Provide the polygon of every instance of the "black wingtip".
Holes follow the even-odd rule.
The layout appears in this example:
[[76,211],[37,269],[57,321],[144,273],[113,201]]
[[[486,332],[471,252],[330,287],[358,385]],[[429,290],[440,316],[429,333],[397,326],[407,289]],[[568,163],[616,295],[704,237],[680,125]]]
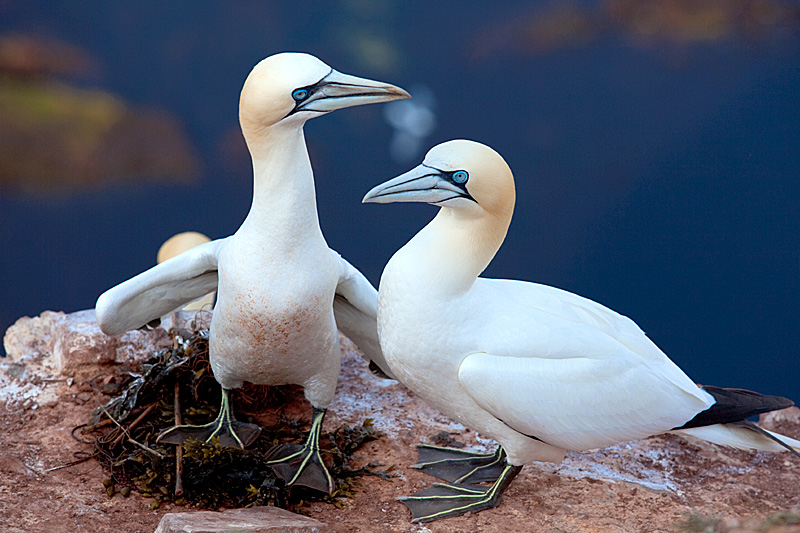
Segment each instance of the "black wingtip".
[[693,418],[681,426],[672,429],[687,429],[712,425],[739,422],[760,414],[793,406],[793,401],[783,397],[771,395],[766,395],[744,389],[726,388],[711,386],[701,386],[701,388],[712,395],[716,401],[710,408],[699,413]]

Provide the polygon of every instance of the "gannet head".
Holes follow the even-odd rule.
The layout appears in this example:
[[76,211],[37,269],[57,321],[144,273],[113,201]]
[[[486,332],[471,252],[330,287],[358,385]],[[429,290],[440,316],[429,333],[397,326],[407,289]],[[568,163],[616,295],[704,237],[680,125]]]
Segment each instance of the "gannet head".
[[366,194],[361,202],[366,203],[420,202],[433,204],[452,211],[457,215],[471,218],[492,215],[510,219],[515,200],[515,190],[512,172],[503,158],[488,146],[470,140],[452,140],[433,147],[427,154],[422,164],[408,172],[375,187]]
[[512,217],[515,199],[514,181],[510,168],[499,154],[483,144],[466,140],[453,140],[436,146],[428,152],[422,164],[408,172],[373,188],[362,201],[366,203],[421,202],[440,206],[439,213],[431,222],[391,258],[381,280],[382,286],[388,271],[404,272],[400,277],[409,275],[418,283],[425,283],[425,291],[437,291],[441,294],[461,294],[470,288],[492,259],[504,240]]
[[261,129],[280,123],[289,123],[301,126],[308,119],[336,109],[365,104],[410,98],[406,91],[393,85],[339,73],[312,55],[301,53],[280,53],[264,59],[255,66],[246,80],[240,96],[240,119],[243,129],[254,128]]
[[194,247],[211,241],[211,239],[204,234],[192,231],[188,231],[174,235],[168,239],[162,244],[157,253],[157,263],[161,263],[186,251]]

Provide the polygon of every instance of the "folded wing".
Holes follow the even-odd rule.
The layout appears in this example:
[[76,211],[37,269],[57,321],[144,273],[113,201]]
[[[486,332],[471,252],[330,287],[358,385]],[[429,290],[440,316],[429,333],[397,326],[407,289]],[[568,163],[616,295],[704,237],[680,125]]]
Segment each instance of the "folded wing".
[[583,450],[601,447],[664,432],[681,425],[715,402],[710,395],[698,387],[686,388],[684,381],[685,376],[668,358],[661,362],[662,368],[657,368],[633,354],[625,353],[623,346],[615,357],[593,356],[588,352],[569,357],[550,358],[498,356],[486,353],[475,353],[466,357],[459,368],[459,383],[478,405],[516,431],[565,449]]

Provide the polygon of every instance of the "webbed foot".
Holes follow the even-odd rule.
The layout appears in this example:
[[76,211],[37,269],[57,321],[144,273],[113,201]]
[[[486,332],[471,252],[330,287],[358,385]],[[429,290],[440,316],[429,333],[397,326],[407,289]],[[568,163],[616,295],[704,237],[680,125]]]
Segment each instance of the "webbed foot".
[[418,462],[410,467],[423,471],[427,474],[452,483],[462,484],[469,483],[495,482],[501,474],[507,464],[505,452],[500,445],[492,454],[476,453],[458,449],[417,444]]
[[178,425],[161,432],[157,438],[157,442],[163,442],[175,444],[182,444],[189,438],[194,438],[198,440],[208,442],[215,437],[219,439],[220,445],[228,447],[239,447],[243,449],[254,441],[262,431],[258,425],[238,421],[234,419],[230,405],[228,392],[222,388],[222,399],[219,414],[213,422],[203,425],[196,426],[190,425]]
[[310,431],[306,440],[302,445],[289,443],[279,445],[272,449],[267,457],[267,464],[271,466],[277,476],[285,481],[287,485],[299,485],[330,494],[334,491],[334,483],[322,459],[319,446],[319,438],[326,410],[315,408]]
[[462,515],[468,512],[474,513],[497,506],[503,493],[520,470],[521,466],[506,465],[494,484],[488,487],[471,484],[447,484],[437,483],[432,487],[407,497],[402,497],[398,499],[407,506],[412,513],[412,522],[422,523]]

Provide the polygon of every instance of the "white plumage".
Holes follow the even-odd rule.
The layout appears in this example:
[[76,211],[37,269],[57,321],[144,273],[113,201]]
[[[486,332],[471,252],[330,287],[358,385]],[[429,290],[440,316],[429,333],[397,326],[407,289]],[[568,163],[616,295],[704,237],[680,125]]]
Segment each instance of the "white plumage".
[[[436,408],[461,423],[500,442],[511,468],[532,461],[561,461],[566,450],[586,450],[653,435],[681,427],[703,411],[718,408],[716,397],[690,380],[631,320],[589,299],[547,286],[521,281],[478,278],[504,241],[513,211],[515,199],[513,175],[504,160],[489,147],[461,139],[433,147],[420,166],[371,190],[364,198],[364,202],[428,202],[442,207],[434,219],[390,259],[381,278],[378,305],[379,339],[388,364],[398,379]],[[717,424],[680,430],[720,444],[777,451],[785,449],[758,429]],[[407,500],[417,520],[431,520],[477,509],[462,496],[456,513],[445,501],[456,497],[440,488],[432,494],[423,493]],[[441,454],[434,460],[420,462],[434,475],[463,484],[470,477],[452,475],[454,457],[442,472]],[[789,400],[752,394],[758,402],[775,403],[756,412],[792,405]],[[798,449],[800,442],[779,435],[779,439]],[[494,505],[483,494],[482,509]],[[504,475],[514,477],[513,468]]]
[[[212,240],[204,234],[192,231],[186,231],[174,235],[168,239],[162,244],[157,253],[157,263],[161,263],[186,251],[196,246],[210,242]],[[198,299],[190,302],[181,308],[185,311],[195,311],[212,309],[215,299],[216,292],[212,291]]]
[[[240,99],[240,124],[254,164],[254,201],[245,221],[234,235],[197,246],[116,286],[100,296],[95,307],[100,328],[111,336],[137,327],[213,290],[217,290],[217,301],[210,327],[209,357],[214,375],[225,390],[238,387],[246,381],[258,384],[298,384],[304,387],[306,396],[316,411],[312,430],[322,423],[322,416],[333,397],[340,367],[340,355],[337,326],[365,351],[366,357],[386,369],[376,335],[376,291],[364,276],[327,246],[318,222],[313,175],[304,139],[303,125],[308,119],[339,108],[410,97],[399,87],[338,73],[316,58],[307,54],[283,53],[262,60],[247,77]],[[225,436],[224,419],[202,437]],[[227,444],[247,445],[246,439],[237,436],[235,427]],[[331,480],[306,483],[295,474],[289,481],[320,487]],[[223,410],[229,408],[224,394]]]

